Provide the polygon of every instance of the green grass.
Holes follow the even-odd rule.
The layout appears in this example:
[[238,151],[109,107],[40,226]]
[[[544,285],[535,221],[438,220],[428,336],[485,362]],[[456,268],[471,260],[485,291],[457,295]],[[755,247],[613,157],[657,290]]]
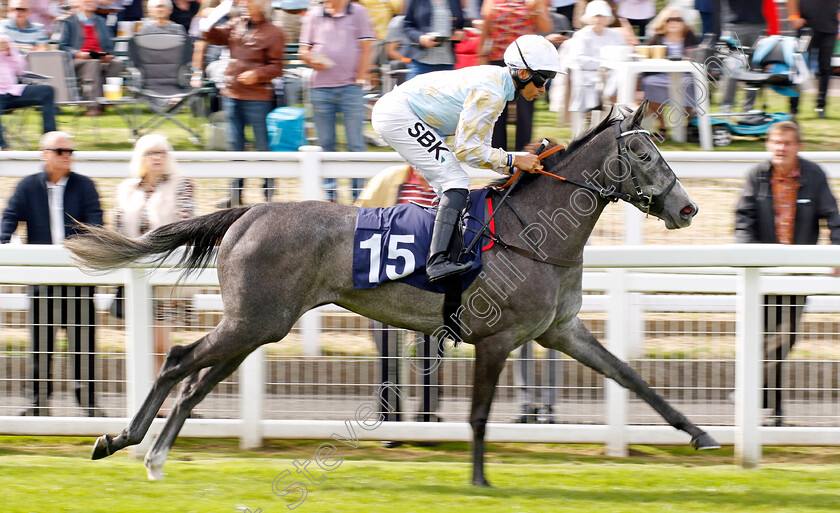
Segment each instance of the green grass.
[[[58,128],[76,136],[77,150],[131,150],[133,146],[129,140],[130,132],[126,123],[114,109],[109,109],[105,115],[97,117],[78,116],[79,110],[67,107],[57,119]],[[818,119],[813,111],[815,101],[813,94],[807,93],[802,96],[798,121],[801,125],[803,134],[803,149],[807,151],[835,151],[837,146],[835,134],[840,125],[840,108],[835,97],[829,98],[827,113],[830,119]],[[572,139],[569,126],[560,122],[556,113],[550,112],[545,98],[541,98],[536,106],[533,133],[534,138],[551,137],[566,140]],[[189,141],[186,132],[166,122],[156,131],[167,136],[176,150],[183,151],[202,150],[203,148]],[[715,149],[719,151],[764,151],[764,140],[758,137],[734,137],[731,145]],[[788,99],[772,92],[763,94],[767,101],[766,109],[771,112],[788,112]],[[37,146],[37,139],[40,134],[40,115],[30,114],[24,129],[33,149]],[[699,151],[699,145],[695,143],[678,143],[668,140],[658,145],[664,151]],[[190,114],[184,113],[177,116],[184,124],[195,125],[195,121]],[[389,148],[369,146],[367,151],[393,151]],[[339,127],[337,134],[340,142],[344,140],[343,127]],[[514,126],[509,124],[509,140],[513,142]],[[370,126],[366,122],[365,131],[372,133]],[[719,100],[721,93],[715,93],[714,100]],[[12,149],[28,149],[13,145]],[[763,103],[757,102],[756,107],[764,107]],[[712,112],[717,111],[717,105],[713,104]]]
[[[313,512],[536,511],[555,512],[742,511],[771,512],[836,511],[840,508],[840,450],[815,448],[765,449],[765,466],[748,472],[732,465],[732,448],[699,454],[686,447],[633,447],[629,458],[623,460],[604,457],[600,446],[535,444],[490,444],[487,475],[495,487],[488,489],[469,486],[469,453],[467,444],[444,444],[429,449],[409,446],[386,451],[370,441],[355,449],[338,445],[345,460],[333,472],[325,473],[312,464],[308,467],[316,478],[325,476],[320,485],[309,484],[309,495],[296,511]],[[165,468],[166,481],[148,483],[142,463],[118,454],[102,461],[87,460],[91,438],[0,437],[0,510],[7,512],[233,512],[239,507],[266,513],[284,511],[298,496],[297,492],[281,498],[272,492],[272,481],[286,469],[296,476],[293,461],[312,458],[320,441],[269,441],[259,451],[239,451],[232,440],[179,440]],[[286,487],[294,481],[289,476],[281,483]]]

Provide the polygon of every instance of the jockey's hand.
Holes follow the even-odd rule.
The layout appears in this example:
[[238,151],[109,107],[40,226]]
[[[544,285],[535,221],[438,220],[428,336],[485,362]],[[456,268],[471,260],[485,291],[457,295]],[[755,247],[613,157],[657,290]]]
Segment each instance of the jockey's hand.
[[542,170],[541,162],[538,156],[533,154],[527,154],[525,155],[515,155],[513,163],[514,167],[533,174],[536,170]]

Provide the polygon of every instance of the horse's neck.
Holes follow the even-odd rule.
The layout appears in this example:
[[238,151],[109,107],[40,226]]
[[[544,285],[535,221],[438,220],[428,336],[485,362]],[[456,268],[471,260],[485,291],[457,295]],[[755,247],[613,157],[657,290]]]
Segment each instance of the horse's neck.
[[[608,201],[592,191],[570,183],[562,183],[558,179],[548,176],[541,176],[528,184],[529,194],[528,215],[523,214],[527,223],[539,223],[547,236],[540,247],[549,255],[570,259],[579,257]],[[591,158],[591,152],[581,148],[568,156],[553,173],[576,182],[594,184],[603,182],[603,177],[600,169],[601,160]],[[531,235],[536,235],[540,228],[534,227]]]

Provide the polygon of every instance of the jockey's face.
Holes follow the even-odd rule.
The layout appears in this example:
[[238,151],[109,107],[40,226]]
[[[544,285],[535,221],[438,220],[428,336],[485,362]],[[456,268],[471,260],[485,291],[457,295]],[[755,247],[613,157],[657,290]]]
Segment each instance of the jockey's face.
[[[533,81],[529,81],[525,86],[520,89],[520,93],[522,97],[529,101],[532,101],[539,97],[541,93],[545,92],[546,88],[544,83],[540,88],[536,86]],[[517,70],[520,80],[527,80],[530,76],[530,71],[523,69]]]

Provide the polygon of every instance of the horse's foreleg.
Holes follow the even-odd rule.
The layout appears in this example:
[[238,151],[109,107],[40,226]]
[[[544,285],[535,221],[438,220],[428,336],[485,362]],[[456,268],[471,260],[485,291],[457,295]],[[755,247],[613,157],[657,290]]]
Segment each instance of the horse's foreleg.
[[162,469],[171,448],[178,434],[193,408],[202,401],[211,390],[221,381],[234,372],[249,353],[243,352],[222,363],[208,369],[203,369],[190,375],[183,383],[179,394],[162,430],[145,456],[144,463],[147,469],[147,476],[149,480],[161,480],[163,476]]
[[139,410],[125,429],[116,438],[106,434],[99,437],[96,442],[92,454],[92,459],[104,458],[125,447],[138,444],[142,441],[161,406],[172,388],[187,376],[203,368],[211,366],[227,359],[243,350],[236,351],[232,350],[239,338],[224,334],[223,321],[218,327],[195,342],[184,346],[172,346],[152,387]]
[[504,366],[509,350],[505,351],[499,350],[500,345],[491,348],[489,341],[485,340],[476,344],[476,353],[473,389],[470,418],[470,423],[473,430],[473,469],[472,484],[478,486],[490,486],[484,474],[484,458],[485,446],[484,441],[486,425],[499,376]]
[[719,444],[707,433],[695,425],[652,390],[648,384],[626,363],[614,356],[594,337],[580,320],[576,318],[571,324],[561,327],[554,326],[536,340],[545,347],[559,350],[632,391],[645,401],[672,426],[691,435],[691,445],[698,450],[719,448]]

